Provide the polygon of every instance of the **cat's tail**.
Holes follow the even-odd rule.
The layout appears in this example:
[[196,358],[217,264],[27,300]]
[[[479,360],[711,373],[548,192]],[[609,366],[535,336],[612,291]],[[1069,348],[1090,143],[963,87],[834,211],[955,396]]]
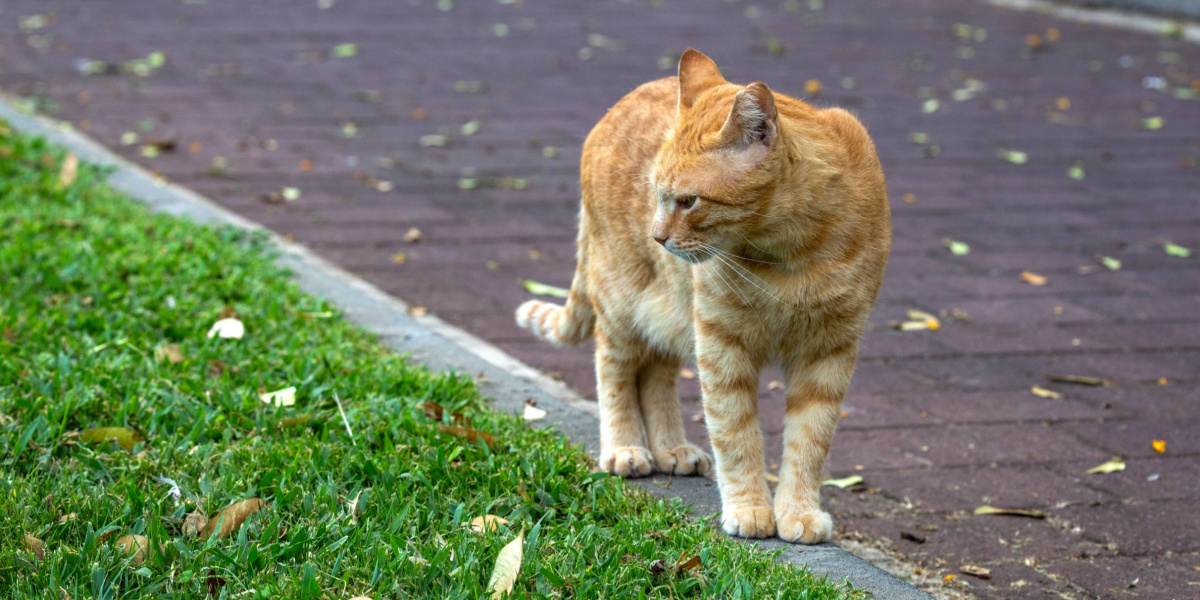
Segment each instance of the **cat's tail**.
[[515,314],[517,326],[532,332],[536,337],[556,345],[577,345],[592,335],[595,321],[595,316],[590,302],[586,294],[584,267],[581,254],[580,264],[575,272],[570,290],[564,306],[539,300],[528,300],[518,307]]

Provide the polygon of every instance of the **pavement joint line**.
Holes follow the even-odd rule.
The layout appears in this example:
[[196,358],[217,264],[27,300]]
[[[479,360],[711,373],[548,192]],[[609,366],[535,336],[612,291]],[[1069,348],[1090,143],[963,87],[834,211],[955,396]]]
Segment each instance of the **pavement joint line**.
[[[19,132],[42,137],[75,153],[82,160],[114,169],[106,184],[154,210],[208,225],[226,225],[265,234],[278,254],[276,263],[290,271],[300,288],[339,307],[350,321],[379,336],[380,342],[433,370],[449,370],[471,375],[496,409],[519,415],[527,399],[532,399],[549,414],[543,422],[595,455],[599,446],[596,404],[583,399],[566,385],[534,369],[478,337],[430,315],[413,317],[407,304],[312,252],[180,185],[172,183],[119,156],[67,123],[19,110],[11,97],[0,93],[0,117]],[[930,595],[835,544],[804,546],[773,539],[742,541],[769,552],[778,552],[777,561],[806,568],[835,582],[846,581],[882,600],[928,600]],[[693,515],[706,520],[721,509],[714,482],[701,477],[676,478],[657,476],[628,482],[658,497],[683,499]]]
[[1189,43],[1200,44],[1200,25],[1181,19],[1153,16],[1115,9],[1085,8],[1060,4],[1049,0],[985,0],[990,4],[1001,8],[1042,13],[1066,20],[1087,24],[1119,28],[1155,35],[1175,35]]

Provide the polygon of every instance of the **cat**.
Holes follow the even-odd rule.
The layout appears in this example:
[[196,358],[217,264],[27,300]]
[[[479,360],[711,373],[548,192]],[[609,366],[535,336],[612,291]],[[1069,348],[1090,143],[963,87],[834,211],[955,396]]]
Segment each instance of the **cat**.
[[[890,212],[881,164],[867,131],[853,115],[839,108],[819,109],[755,82],[745,86],[727,82],[713,59],[690,48],[679,58],[678,75],[642,84],[614,105],[592,130],[583,145],[577,265],[565,307],[532,299],[516,309],[517,325],[554,344],[578,344],[593,336],[601,434],[600,469],[625,477],[645,476],[654,471],[679,475],[716,473],[722,504],[721,526],[730,535],[757,538],[773,536],[808,544],[830,540],[834,523],[819,499],[822,468],[857,358],[859,339],[879,291],[891,245]],[[784,451],[773,502],[767,482],[757,408],[758,373],[769,362],[780,364],[785,375]],[[698,368],[704,414],[716,461],[686,439],[675,380],[683,361],[694,359]]]

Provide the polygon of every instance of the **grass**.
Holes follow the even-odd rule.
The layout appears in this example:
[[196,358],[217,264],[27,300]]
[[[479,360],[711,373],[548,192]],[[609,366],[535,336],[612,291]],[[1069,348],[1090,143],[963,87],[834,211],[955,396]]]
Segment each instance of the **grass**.
[[[70,185],[60,185],[65,153],[39,140],[19,135],[0,124],[0,515],[0,597],[140,598],[217,596],[226,598],[483,597],[497,552],[524,530],[524,562],[512,597],[717,597],[842,598],[859,594],[775,563],[771,556],[725,538],[708,526],[686,518],[684,508],[626,487],[619,479],[592,473],[585,454],[555,433],[532,429],[517,418],[492,412],[466,376],[430,373],[403,360],[341,318],[334,307],[302,293],[277,266],[263,238],[230,229],[211,229],[150,212],[103,186],[104,172],[82,164]],[[192,537],[183,532],[184,517],[198,508],[211,516],[228,503],[258,497],[268,503],[230,536]],[[207,338],[211,323],[233,314],[246,324],[243,339]],[[100,427],[122,427],[139,437],[128,449],[85,432]],[[296,405],[276,408],[259,400],[260,392],[296,386]],[[144,563],[119,548],[114,541],[127,534],[147,536]],[[488,534],[472,531],[466,523],[488,513],[509,521]],[[484,433],[472,440],[445,430],[456,423]],[[23,540],[28,534],[45,543],[41,559]],[[348,433],[335,403],[341,399],[354,437]],[[677,563],[699,556],[697,567],[676,570]]]

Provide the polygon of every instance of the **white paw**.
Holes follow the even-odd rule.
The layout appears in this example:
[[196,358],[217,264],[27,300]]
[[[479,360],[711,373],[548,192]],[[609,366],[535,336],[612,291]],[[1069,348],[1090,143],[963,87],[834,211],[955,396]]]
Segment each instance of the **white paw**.
[[782,509],[776,516],[779,538],[789,542],[797,542],[803,544],[815,544],[828,541],[832,538],[833,522],[831,517],[826,511],[816,510],[794,510]]
[[656,469],[662,473],[677,475],[709,475],[712,463],[710,456],[698,447],[689,443],[682,445],[666,451],[659,452],[654,455]]
[[640,446],[611,447],[601,451],[599,462],[600,468],[606,472],[626,477],[643,477],[648,475],[652,472],[653,458],[649,450]]
[[774,535],[776,531],[776,526],[771,506],[736,507],[723,510],[721,521],[723,530],[730,535],[748,538],[766,538]]

